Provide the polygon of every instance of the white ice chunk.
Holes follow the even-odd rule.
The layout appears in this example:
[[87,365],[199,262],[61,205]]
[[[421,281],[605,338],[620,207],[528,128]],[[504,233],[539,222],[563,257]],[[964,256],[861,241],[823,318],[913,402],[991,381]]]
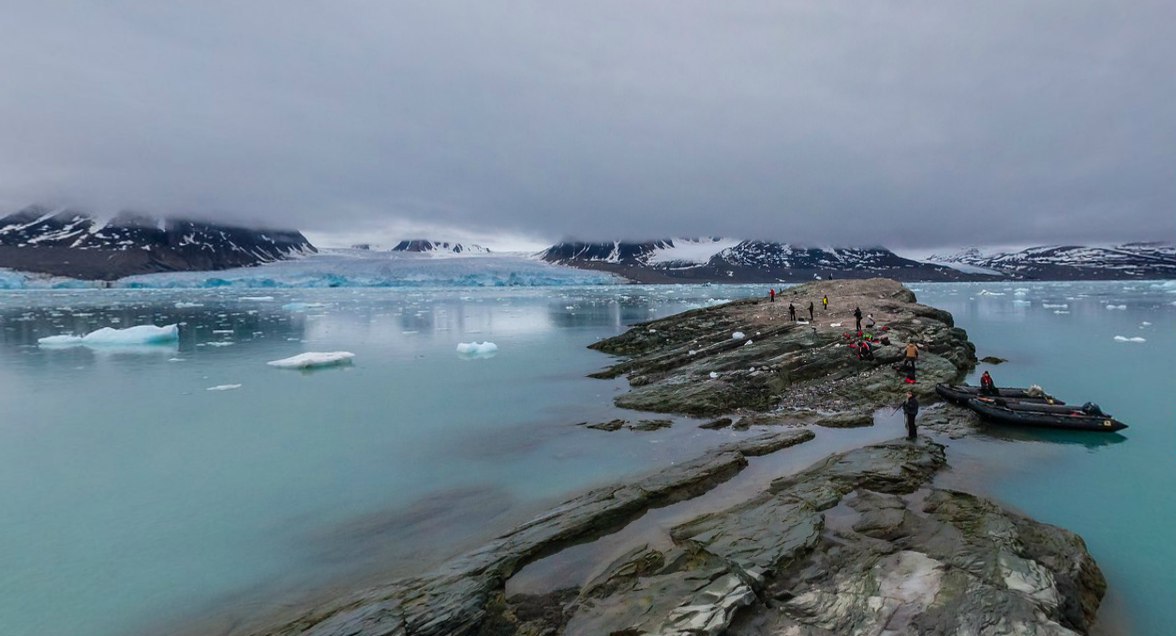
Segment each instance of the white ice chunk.
[[494,342],[467,342],[459,343],[456,348],[456,352],[463,357],[476,358],[486,358],[491,357],[497,353],[498,347]]
[[351,364],[354,353],[343,351],[333,352],[307,352],[279,360],[267,362],[269,366],[280,368],[305,369]]
[[249,301],[266,302],[275,300],[274,296],[243,296],[238,300],[245,301]]
[[1130,338],[1119,335],[1114,336],[1114,341],[1125,342],[1135,342],[1139,343],[1146,342],[1146,339],[1141,337],[1130,337]]
[[206,391],[223,391],[239,389],[244,385],[240,384],[225,384],[206,388]]
[[83,345],[87,346],[169,344],[179,340],[179,330],[177,325],[172,324],[167,326],[143,325],[121,329],[106,327],[97,330],[83,336],[63,335],[51,336],[38,339],[38,344],[50,346],[68,346]]
[[1106,310],[1124,310],[1127,308],[1125,304],[1115,305],[1110,304],[1106,305]]
[[737,340],[741,340],[745,338],[745,334],[741,331],[737,331],[732,334],[732,339]]
[[175,308],[187,308],[200,307],[204,305],[202,303],[182,301],[177,301],[174,305]]

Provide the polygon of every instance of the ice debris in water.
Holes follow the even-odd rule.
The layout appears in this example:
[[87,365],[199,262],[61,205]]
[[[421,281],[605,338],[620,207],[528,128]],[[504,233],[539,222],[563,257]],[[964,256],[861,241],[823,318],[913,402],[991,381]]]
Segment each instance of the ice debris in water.
[[1146,342],[1146,339],[1142,337],[1130,337],[1130,338],[1119,335],[1114,336],[1114,341],[1125,342],[1140,342],[1138,343]]
[[462,356],[471,358],[490,357],[497,353],[498,347],[494,342],[477,342],[459,343],[456,348],[457,353]]
[[732,339],[739,340],[741,340],[745,338],[745,334],[741,331],[737,331],[732,334]]
[[241,384],[226,384],[209,387],[205,391],[223,391],[239,389],[244,385]]
[[105,327],[89,333],[84,336],[61,335],[39,338],[38,343],[42,345],[55,346],[65,346],[82,345],[93,346],[116,345],[137,345],[171,343],[177,341],[179,337],[179,330],[176,324],[163,326],[143,325],[120,329]]
[[275,300],[274,296],[243,296],[238,300],[245,301],[249,301],[266,302]]
[[200,307],[204,305],[202,303],[182,301],[179,301],[174,304],[174,308],[189,308]]
[[1068,309],[1068,304],[1064,303],[1058,304],[1042,303],[1041,307],[1047,309]]
[[350,364],[355,355],[354,353],[345,351],[337,351],[335,352],[307,352],[279,360],[267,362],[268,365],[279,368],[307,369]]
[[1124,310],[1127,308],[1125,304],[1115,305],[1110,304],[1106,305],[1106,310]]

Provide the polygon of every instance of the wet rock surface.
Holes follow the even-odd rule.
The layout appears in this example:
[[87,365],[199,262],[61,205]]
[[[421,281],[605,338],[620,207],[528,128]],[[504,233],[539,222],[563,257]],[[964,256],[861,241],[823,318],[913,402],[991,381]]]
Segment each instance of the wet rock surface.
[[[743,410],[785,412],[826,417],[841,412],[843,421],[853,425],[880,406],[900,403],[906,390],[931,399],[936,382],[954,382],[976,364],[975,349],[947,312],[916,303],[914,294],[895,281],[883,279],[814,282],[785,290],[775,302],[753,299],[684,313],[633,326],[627,333],[595,343],[591,348],[628,358],[594,375],[600,377],[628,376],[632,390],[616,398],[616,405],[639,410],[715,417]],[[859,360],[850,344],[857,341],[852,312],[856,306],[879,322],[870,334],[889,340],[890,345],[875,345],[873,360]],[[915,384],[904,383],[905,375],[895,371],[908,341],[920,346]],[[811,324],[789,321],[788,303],[802,310],[811,299],[819,307]],[[819,309],[823,295],[830,296],[830,311]]]

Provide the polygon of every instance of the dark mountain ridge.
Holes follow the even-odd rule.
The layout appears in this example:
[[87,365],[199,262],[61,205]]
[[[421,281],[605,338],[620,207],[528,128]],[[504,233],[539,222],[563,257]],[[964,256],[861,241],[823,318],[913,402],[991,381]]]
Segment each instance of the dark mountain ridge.
[[256,265],[315,252],[314,246],[296,230],[262,229],[178,218],[158,218],[125,211],[105,223],[84,212],[68,209],[54,210],[40,206],[31,206],[0,219],[0,266],[23,271],[92,280],[111,280],[131,275],[171,271],[215,270]]

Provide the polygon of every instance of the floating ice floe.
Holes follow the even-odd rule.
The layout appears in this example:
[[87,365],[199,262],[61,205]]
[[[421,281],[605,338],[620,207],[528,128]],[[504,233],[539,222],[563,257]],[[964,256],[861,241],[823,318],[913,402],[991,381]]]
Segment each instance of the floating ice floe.
[[1106,305],[1106,310],[1126,310],[1127,306],[1125,304],[1115,305],[1110,304]]
[[238,299],[242,301],[247,301],[266,302],[275,300],[274,296],[243,296]]
[[1065,303],[1057,304],[1042,303],[1041,307],[1047,309],[1068,309],[1068,304]]
[[1146,342],[1146,339],[1142,337],[1130,337],[1130,338],[1119,335],[1114,336],[1114,341],[1125,342],[1135,342],[1139,343]]
[[203,305],[202,303],[182,301],[179,301],[174,304],[174,308],[187,308],[202,307]]
[[269,366],[280,368],[301,369],[308,369],[351,364],[355,354],[351,352],[341,351],[334,352],[307,352],[279,360],[267,362]]
[[105,327],[89,333],[84,336],[61,335],[38,338],[38,344],[48,346],[112,346],[168,344],[176,342],[179,337],[178,325],[172,324],[164,326],[143,325],[121,329]]
[[239,389],[244,385],[241,384],[226,384],[209,387],[205,391],[223,391]]
[[477,342],[459,343],[456,348],[457,353],[462,357],[471,358],[488,358],[494,356],[498,351],[498,347],[494,342]]
[[732,339],[737,340],[741,340],[745,338],[745,334],[744,333],[740,331],[735,331],[737,332],[732,333]]
[[993,292],[983,289],[976,295],[985,296],[1002,296],[1006,294],[1003,292]]
[[1151,322],[1147,321],[1142,321],[1141,323],[1141,327],[1151,326],[1152,324]]
[[1068,314],[1071,312],[1067,310],[1056,310],[1052,313],[1060,315]]

